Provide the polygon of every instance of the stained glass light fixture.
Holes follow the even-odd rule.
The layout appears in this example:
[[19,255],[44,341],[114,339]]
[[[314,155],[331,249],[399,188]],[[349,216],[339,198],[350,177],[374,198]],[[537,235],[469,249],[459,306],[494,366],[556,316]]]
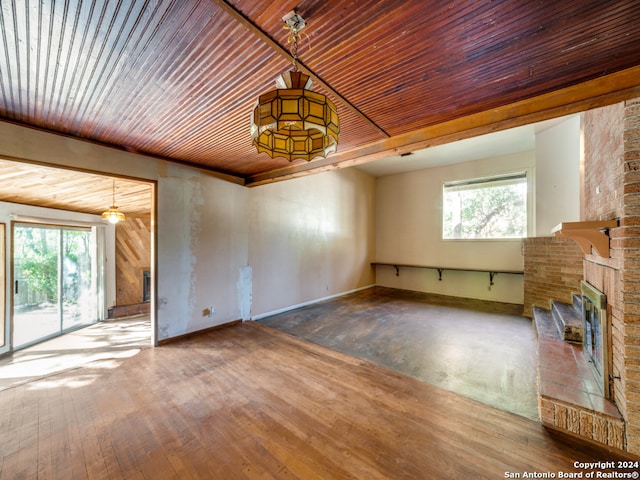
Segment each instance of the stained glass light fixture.
[[276,89],[260,96],[252,114],[251,132],[252,140],[258,152],[265,152],[273,158],[283,157],[289,160],[302,159],[309,161],[316,157],[324,157],[336,151],[340,129],[339,119],[335,105],[324,95],[312,91],[313,81],[310,76],[298,70],[298,43],[301,31],[306,25],[304,19],[294,11],[283,18],[286,27],[289,31],[289,41],[292,45],[293,70],[280,75],[276,82]]
[[116,224],[121,221],[125,220],[125,214],[119,211],[117,206],[115,202],[115,180],[113,183],[113,194],[112,203],[111,207],[105,211],[101,214],[102,219],[106,220],[113,224]]

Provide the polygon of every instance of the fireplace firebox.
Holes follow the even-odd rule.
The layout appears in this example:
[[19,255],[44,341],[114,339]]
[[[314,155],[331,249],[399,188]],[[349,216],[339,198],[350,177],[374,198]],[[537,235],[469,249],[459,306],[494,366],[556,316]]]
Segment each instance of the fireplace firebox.
[[584,353],[592,366],[593,373],[602,389],[602,393],[609,400],[611,396],[610,387],[609,354],[609,338],[606,295],[598,290],[586,281],[581,281],[582,301],[583,335]]
[[150,271],[146,270],[144,271],[143,272],[143,302],[147,302],[150,301],[151,297],[151,275]]

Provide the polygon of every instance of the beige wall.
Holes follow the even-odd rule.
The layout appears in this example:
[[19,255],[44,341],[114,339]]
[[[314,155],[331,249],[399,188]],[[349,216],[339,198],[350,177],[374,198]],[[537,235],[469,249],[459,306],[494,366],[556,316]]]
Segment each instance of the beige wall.
[[[431,168],[420,171],[379,178],[377,189],[376,260],[382,262],[484,269],[523,270],[522,241],[485,241],[441,240],[441,195],[443,182],[501,174],[528,168],[530,176],[530,189],[535,192],[530,201],[532,223],[529,236],[550,235],[552,227],[563,221],[579,221],[581,169],[580,116],[575,115],[536,134],[535,151],[526,152],[460,164]],[[398,277],[393,267],[377,267],[377,285],[448,295],[523,304],[523,276],[497,274],[491,287],[487,273],[444,271],[441,282],[436,270],[402,268]]]
[[581,174],[580,174],[582,150],[580,138],[581,134],[581,124],[580,115],[575,115],[559,124],[537,133],[536,138],[536,223],[535,236],[550,236],[552,228],[563,222],[574,222],[580,220],[580,196]]
[[[426,169],[419,171],[379,178],[377,183],[376,204],[376,261],[383,262],[482,269],[511,270],[523,270],[522,242],[518,240],[497,241],[443,240],[441,222],[442,186],[443,182],[474,178],[530,169],[534,166],[534,153],[530,151],[496,158]],[[489,273],[476,273],[444,271],[442,282],[438,280],[438,271],[421,269],[401,269],[399,277],[393,268],[381,266],[377,268],[377,285],[455,296],[513,303],[523,303],[523,279],[521,275],[500,274],[495,277],[493,286],[489,285]]]
[[249,204],[249,240],[250,264],[253,270],[253,299],[251,313],[254,318],[319,299],[375,284],[374,273],[370,265],[374,258],[375,234],[375,178],[354,169],[344,169],[250,189]]
[[[247,232],[245,215],[248,190],[243,187],[214,178],[197,170],[167,163],[160,169],[158,181],[157,243],[158,247],[157,289],[158,293],[158,339],[164,339],[239,319],[240,315],[236,286],[241,269],[247,263]],[[214,314],[210,316],[203,312],[213,306]]]
[[[221,180],[199,170],[159,160],[6,123],[0,123],[0,155],[93,171],[157,181],[158,210],[153,227],[157,232],[157,269],[154,276],[157,283],[157,338],[161,340],[257,314],[262,314],[342,293],[373,284],[374,221],[375,179],[357,170],[337,171],[250,189]],[[211,316],[203,315],[203,311],[212,307],[216,312]]]

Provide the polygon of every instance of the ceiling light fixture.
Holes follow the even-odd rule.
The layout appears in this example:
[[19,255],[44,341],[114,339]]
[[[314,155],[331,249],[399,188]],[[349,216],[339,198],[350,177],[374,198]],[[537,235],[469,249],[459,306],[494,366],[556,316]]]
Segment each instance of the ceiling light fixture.
[[251,132],[252,140],[258,152],[265,152],[273,158],[283,157],[289,160],[302,159],[309,161],[318,156],[325,157],[336,150],[339,136],[339,119],[335,105],[324,95],[312,91],[313,81],[310,76],[298,70],[298,43],[301,31],[306,25],[305,20],[293,10],[283,18],[285,28],[289,30],[288,42],[292,44],[293,70],[280,75],[276,82],[276,89],[260,96],[252,115]]
[[111,207],[101,214],[102,219],[107,220],[112,224],[116,224],[121,221],[125,220],[125,215],[117,209],[118,207],[115,202],[115,179],[113,182],[113,192],[112,203]]

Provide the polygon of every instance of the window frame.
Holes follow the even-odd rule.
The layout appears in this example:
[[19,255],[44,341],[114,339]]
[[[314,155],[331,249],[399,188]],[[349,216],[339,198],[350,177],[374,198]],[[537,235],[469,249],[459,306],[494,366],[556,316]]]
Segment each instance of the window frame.
[[[440,240],[447,242],[520,242],[524,239],[534,235],[534,222],[535,218],[534,211],[534,181],[533,168],[529,167],[515,170],[476,176],[462,179],[458,178],[442,182],[441,192],[440,227]],[[526,200],[526,231],[525,236],[519,237],[495,238],[447,238],[444,236],[445,228],[445,211],[444,207],[445,199],[445,191],[447,187],[451,187],[496,182],[513,178],[519,176],[524,176],[527,185]]]

